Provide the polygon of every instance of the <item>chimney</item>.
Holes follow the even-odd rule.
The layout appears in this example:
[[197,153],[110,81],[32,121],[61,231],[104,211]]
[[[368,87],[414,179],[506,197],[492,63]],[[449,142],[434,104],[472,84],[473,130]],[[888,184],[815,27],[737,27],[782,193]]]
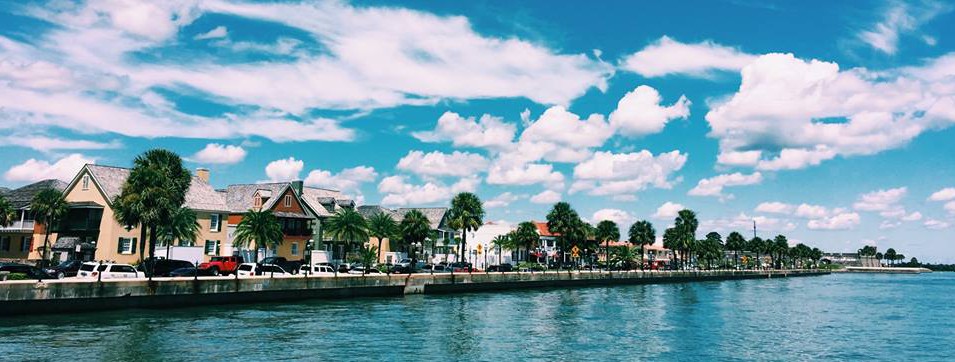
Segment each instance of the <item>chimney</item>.
[[196,171],[196,177],[197,177],[201,180],[207,183],[209,182],[210,175],[210,171],[206,168],[197,168]]
[[291,182],[291,186],[296,194],[301,197],[303,190],[303,181],[299,180]]

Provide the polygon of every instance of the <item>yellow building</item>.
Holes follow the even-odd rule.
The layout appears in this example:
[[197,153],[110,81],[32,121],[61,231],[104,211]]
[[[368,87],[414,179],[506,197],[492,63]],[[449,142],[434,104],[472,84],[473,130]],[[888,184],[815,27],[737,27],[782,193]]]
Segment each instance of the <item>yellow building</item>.
[[15,210],[15,218],[10,224],[0,226],[0,261],[15,261],[20,262],[32,259],[36,260],[40,258],[40,252],[44,242],[44,225],[35,221],[35,216],[30,210],[30,204],[34,196],[41,191],[48,189],[65,190],[67,183],[57,180],[43,180],[12,190],[2,191],[2,196],[9,201]]

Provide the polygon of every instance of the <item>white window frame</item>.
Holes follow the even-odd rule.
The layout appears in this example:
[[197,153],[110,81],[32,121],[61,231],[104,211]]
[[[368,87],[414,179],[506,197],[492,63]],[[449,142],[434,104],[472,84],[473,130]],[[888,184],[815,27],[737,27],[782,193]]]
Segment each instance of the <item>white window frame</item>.
[[285,195],[284,202],[284,206],[287,207],[291,207],[292,201],[292,196],[290,195]]
[[221,231],[221,214],[214,213],[210,215],[210,230],[214,232],[218,232]]
[[292,242],[290,246],[291,255],[295,256],[299,255],[299,243],[297,242]]
[[132,246],[133,242],[133,238],[128,238],[120,237],[119,239],[120,247],[121,245],[122,249],[120,252],[121,255],[130,255],[134,253],[133,247]]
[[89,185],[90,177],[87,173],[87,175],[84,175],[82,179],[82,190],[89,190]]
[[[214,256],[219,256],[219,251],[221,244],[222,243],[218,240],[205,240],[204,250],[203,251],[205,255]],[[211,244],[213,248],[210,253],[209,248]]]

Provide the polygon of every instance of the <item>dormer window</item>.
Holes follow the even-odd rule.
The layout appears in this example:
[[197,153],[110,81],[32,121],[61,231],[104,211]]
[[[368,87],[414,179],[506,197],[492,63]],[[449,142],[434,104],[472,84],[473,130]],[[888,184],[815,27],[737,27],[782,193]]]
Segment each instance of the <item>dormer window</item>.
[[254,207],[257,208],[261,208],[262,206],[262,198],[258,195],[254,197]]
[[290,195],[286,195],[284,199],[284,206],[287,207],[291,207],[292,203],[292,196]]
[[89,183],[90,179],[89,175],[84,175],[82,179],[82,190],[88,190],[89,188]]

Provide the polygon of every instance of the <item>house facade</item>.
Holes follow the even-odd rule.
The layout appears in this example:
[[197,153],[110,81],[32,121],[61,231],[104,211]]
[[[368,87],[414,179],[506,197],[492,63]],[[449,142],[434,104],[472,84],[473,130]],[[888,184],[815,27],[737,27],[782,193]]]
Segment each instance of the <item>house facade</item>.
[[16,261],[37,260],[41,258],[45,232],[44,225],[36,221],[36,217],[30,209],[30,204],[34,196],[41,191],[48,189],[65,190],[67,183],[57,180],[44,180],[11,190],[6,190],[0,193],[11,205],[15,210],[15,217],[12,223],[0,227],[0,261]]
[[[458,232],[448,225],[448,208],[444,207],[406,208],[391,209],[376,205],[365,205],[355,208],[366,220],[376,213],[380,212],[384,213],[400,224],[406,214],[414,209],[420,212],[428,219],[432,231],[432,235],[424,244],[422,249],[419,253],[419,260],[424,260],[432,263],[449,262],[456,262],[458,258],[456,253],[458,242]],[[407,249],[386,237],[381,243],[379,263],[391,264],[407,256]],[[378,246],[378,239],[372,236],[366,245]]]

